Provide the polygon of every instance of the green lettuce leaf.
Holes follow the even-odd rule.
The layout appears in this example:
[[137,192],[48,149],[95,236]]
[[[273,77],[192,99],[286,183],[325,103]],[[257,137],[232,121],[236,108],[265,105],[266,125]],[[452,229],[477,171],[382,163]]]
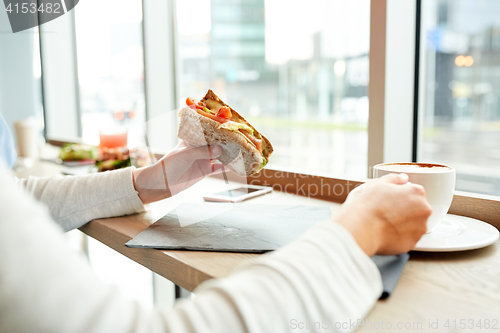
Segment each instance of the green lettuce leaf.
[[262,155],[263,160],[259,169],[260,172],[263,168],[264,168],[267,163],[267,162],[266,158]]
[[204,111],[208,113],[216,115],[215,114],[212,110],[211,110],[206,107],[204,107],[203,110]]

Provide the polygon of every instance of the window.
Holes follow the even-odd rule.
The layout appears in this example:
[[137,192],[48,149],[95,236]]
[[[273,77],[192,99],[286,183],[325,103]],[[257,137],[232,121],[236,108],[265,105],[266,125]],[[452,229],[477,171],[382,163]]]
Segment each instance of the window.
[[446,163],[456,168],[457,172],[456,190],[461,190],[496,195],[500,195],[500,18],[500,2],[493,0],[424,0],[423,5],[422,25],[423,29],[422,58],[426,78],[421,80],[425,86],[423,111],[423,126],[422,145],[420,149],[420,160]]
[[99,143],[99,129],[104,128],[117,127],[128,130],[129,146],[133,146],[137,141],[142,140],[142,127],[145,119],[144,69],[142,31],[142,1],[122,0],[111,0],[105,1],[90,0],[79,3],[76,9],[76,25],[77,59],[79,84],[82,136],[85,141]]
[[365,177],[367,173],[368,68],[370,0],[342,1],[317,0],[308,2],[283,0],[249,0],[243,1],[221,0],[183,0],[177,2],[178,39],[180,70],[178,86],[181,103],[188,96],[202,98],[208,87],[242,114],[270,139],[276,149],[269,163],[276,167],[311,173],[318,173],[349,177]]

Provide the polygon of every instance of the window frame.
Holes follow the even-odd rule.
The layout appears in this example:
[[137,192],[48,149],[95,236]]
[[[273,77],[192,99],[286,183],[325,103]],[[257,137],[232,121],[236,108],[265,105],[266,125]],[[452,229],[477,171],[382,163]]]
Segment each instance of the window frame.
[[[175,147],[178,140],[176,135],[177,131],[176,113],[168,111],[177,109],[179,99],[177,86],[179,77],[176,30],[177,23],[175,1],[171,0],[161,2],[153,0],[142,0],[143,16],[142,24],[143,36],[144,81],[146,118],[145,129],[150,134],[149,128],[156,117],[167,116],[168,124],[168,132],[173,133],[171,137],[167,138],[165,145],[171,148]],[[148,147],[150,142],[160,138],[151,137],[148,133],[145,137]],[[153,145],[152,149],[159,153]],[[160,151],[165,154],[168,151]]]
[[[46,140],[52,137],[72,140],[76,137],[81,137],[82,131],[80,105],[80,95],[78,78],[75,15],[75,11],[71,10],[56,19],[39,26],[39,48],[41,71],[41,89],[44,120],[44,135]],[[50,134],[52,127],[59,127],[57,135]],[[62,126],[63,132],[59,132]]]
[[368,175],[370,179],[373,166],[380,163],[389,162],[412,162],[414,158],[417,133],[414,133],[415,127],[415,110],[419,108],[414,102],[419,99],[415,95],[415,73],[418,59],[416,41],[408,36],[419,36],[416,28],[419,24],[417,7],[420,0],[399,1],[395,0],[371,0],[369,87],[368,86],[369,106],[368,143]]

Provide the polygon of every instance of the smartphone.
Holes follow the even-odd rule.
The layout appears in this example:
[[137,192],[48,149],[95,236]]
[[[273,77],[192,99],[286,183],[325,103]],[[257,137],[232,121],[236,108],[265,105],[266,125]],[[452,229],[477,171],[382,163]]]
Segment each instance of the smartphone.
[[229,202],[239,202],[255,197],[272,192],[272,187],[250,185],[242,187],[215,193],[210,195],[204,196],[204,201]]

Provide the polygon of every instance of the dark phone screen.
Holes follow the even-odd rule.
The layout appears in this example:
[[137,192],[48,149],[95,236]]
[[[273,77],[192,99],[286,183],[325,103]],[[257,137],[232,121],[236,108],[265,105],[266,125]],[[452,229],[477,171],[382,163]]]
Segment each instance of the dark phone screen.
[[241,188],[233,189],[229,191],[225,191],[216,193],[213,194],[215,195],[229,197],[236,197],[244,195],[255,192],[261,190],[259,189],[242,187]]

